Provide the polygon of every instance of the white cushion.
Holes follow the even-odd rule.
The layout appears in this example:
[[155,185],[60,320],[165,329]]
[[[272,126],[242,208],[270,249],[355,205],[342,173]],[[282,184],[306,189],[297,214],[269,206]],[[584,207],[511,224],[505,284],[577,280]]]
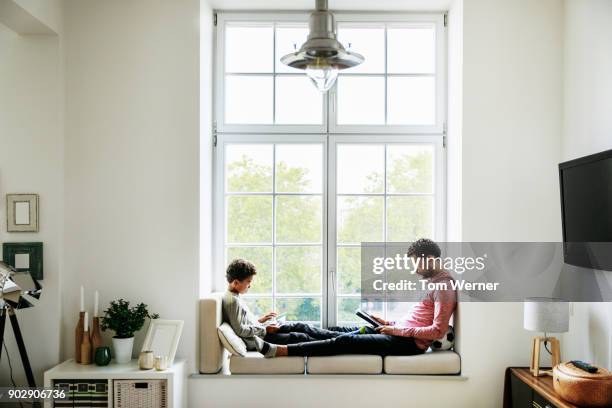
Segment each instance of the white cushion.
[[337,355],[335,356],[313,357],[307,357],[307,372],[310,374],[381,374],[383,364],[381,356],[376,355]]
[[221,369],[223,361],[223,348],[216,329],[222,324],[221,301],[223,293],[214,293],[205,297],[200,300],[199,320],[200,352],[200,361],[199,368],[201,373],[217,373]]
[[411,356],[386,356],[384,359],[384,371],[388,374],[425,374],[429,375],[442,374],[459,374],[461,370],[461,364],[459,355],[453,351],[440,351],[436,352],[428,352],[423,354]]
[[218,334],[221,341],[224,346],[231,354],[244,357],[247,353],[247,349],[246,345],[242,339],[237,335],[235,333],[230,325],[226,322],[217,328]]
[[245,357],[232,355],[230,358],[230,372],[233,374],[304,374],[305,365],[303,357],[288,357],[266,358],[258,352],[252,351],[248,351]]

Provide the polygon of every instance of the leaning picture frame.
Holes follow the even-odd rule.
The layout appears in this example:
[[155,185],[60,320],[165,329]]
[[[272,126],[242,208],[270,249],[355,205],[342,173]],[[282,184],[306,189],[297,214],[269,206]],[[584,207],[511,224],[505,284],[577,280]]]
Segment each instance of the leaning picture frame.
[[39,198],[38,194],[6,194],[6,201],[7,232],[39,232]]
[[183,327],[184,321],[180,320],[152,319],[150,322],[144,342],[142,347],[142,351],[153,351],[154,356],[167,356],[168,367],[172,365],[175,357]]

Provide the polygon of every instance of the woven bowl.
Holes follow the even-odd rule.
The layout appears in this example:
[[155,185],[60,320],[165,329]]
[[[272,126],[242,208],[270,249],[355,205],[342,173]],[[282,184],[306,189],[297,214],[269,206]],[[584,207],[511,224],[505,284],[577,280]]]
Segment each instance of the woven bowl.
[[578,406],[591,407],[612,407],[612,373],[604,368],[598,367],[598,371],[592,374],[575,367],[572,363],[568,362],[559,364],[553,368],[553,380],[554,388],[558,395],[567,401]]

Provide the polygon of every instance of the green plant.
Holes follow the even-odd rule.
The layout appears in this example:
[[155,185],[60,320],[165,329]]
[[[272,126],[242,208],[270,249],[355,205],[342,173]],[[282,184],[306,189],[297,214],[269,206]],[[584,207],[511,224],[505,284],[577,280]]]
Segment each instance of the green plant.
[[142,303],[130,308],[130,302],[123,299],[110,302],[110,307],[104,311],[104,315],[101,319],[101,329],[105,331],[108,329],[112,330],[116,333],[115,338],[128,338],[133,337],[135,332],[139,330],[143,327],[146,318],[155,319],[159,318],[159,314],[148,314],[147,305]]

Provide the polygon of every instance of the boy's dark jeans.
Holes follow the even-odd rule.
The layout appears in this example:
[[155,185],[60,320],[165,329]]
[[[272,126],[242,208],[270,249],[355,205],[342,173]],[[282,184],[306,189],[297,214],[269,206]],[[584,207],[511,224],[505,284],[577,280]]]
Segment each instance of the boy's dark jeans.
[[360,327],[333,327],[327,330],[318,328],[302,323],[291,323],[280,326],[279,333],[265,335],[264,340],[271,343],[288,345],[288,356],[322,356],[344,354],[371,354],[384,356],[389,355],[410,355],[421,354],[425,352],[416,345],[413,338],[378,334],[366,325],[366,334],[354,334]]

